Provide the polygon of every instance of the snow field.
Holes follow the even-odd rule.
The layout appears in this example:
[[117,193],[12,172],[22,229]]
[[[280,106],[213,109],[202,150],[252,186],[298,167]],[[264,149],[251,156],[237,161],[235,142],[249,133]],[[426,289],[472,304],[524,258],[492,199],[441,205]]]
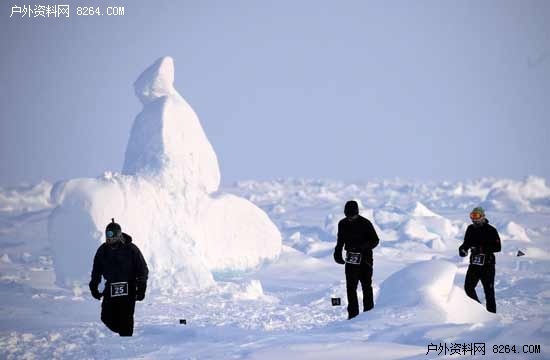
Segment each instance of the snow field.
[[[220,174],[216,156],[194,112],[173,86],[174,68],[172,58],[160,58],[139,77],[133,87],[143,106],[133,125],[121,173],[111,171],[92,179],[77,179],[0,190],[0,359],[334,359],[349,358],[396,359],[425,359],[429,344],[486,342],[488,355],[492,344],[541,344],[542,355],[517,354],[513,359],[550,358],[550,290],[550,190],[544,179],[532,176],[523,180],[489,179],[422,184],[397,180],[377,180],[353,184],[328,180],[283,179],[275,181],[244,181],[219,190]],[[100,303],[91,297],[87,288],[94,253],[104,238],[103,229],[113,216],[132,237],[148,261],[150,277],[146,300],[137,304],[135,336],[127,339],[115,336],[99,321]],[[343,204],[350,199],[358,200],[361,214],[372,221],[382,241],[374,251],[374,309],[347,322],[344,268],[334,263],[332,256],[338,222],[343,216]],[[503,251],[497,255],[496,297],[498,314],[493,315],[465,296],[462,286],[468,263],[456,253],[469,221],[468,211],[481,204],[503,238]],[[331,297],[341,297],[343,306],[331,306]],[[527,255],[517,258],[518,249]]]
[[[373,185],[356,184],[358,194],[364,192],[363,205],[370,203],[373,219],[385,234],[414,219],[420,223],[441,217],[460,229],[452,239],[442,226],[433,233],[448,242],[448,248],[436,249],[422,239],[411,238],[396,230],[397,238],[387,242],[382,235],[380,246],[374,251],[375,310],[346,322],[346,301],[343,268],[332,261],[332,254],[335,238],[326,222],[327,217],[340,217],[349,185],[327,181],[302,182],[300,186],[305,193],[317,194],[316,187],[322,186],[336,198],[332,203],[311,197],[305,201],[303,196],[291,191],[257,202],[281,230],[283,238],[282,251],[278,259],[248,271],[212,273],[213,285],[204,289],[188,288],[176,294],[165,293],[152,282],[145,302],[137,304],[135,337],[126,341],[114,336],[99,322],[100,303],[92,299],[86,287],[58,287],[55,283],[55,266],[47,232],[47,215],[37,218],[27,213],[19,215],[22,222],[17,228],[2,228],[0,258],[10,260],[0,262],[2,300],[0,341],[2,356],[8,358],[102,358],[106,354],[113,358],[187,359],[232,358],[267,359],[283,355],[289,358],[358,356],[366,351],[382,358],[426,358],[427,344],[443,342],[469,342],[541,344],[543,350],[548,349],[549,285],[548,212],[502,213],[487,210],[502,235],[508,234],[508,224],[515,223],[529,235],[529,241],[511,236],[503,241],[503,251],[497,255],[497,275],[495,284],[498,312],[496,317],[486,313],[484,307],[465,297],[462,288],[467,262],[456,253],[467,224],[467,211],[425,207],[437,216],[421,216],[413,211],[420,200],[422,204],[432,204],[428,193],[419,200],[409,200],[409,192],[398,193],[387,183],[394,202],[404,204],[385,207],[383,199],[386,193],[368,194]],[[261,199],[265,194],[285,187],[281,183],[248,183],[248,189],[238,185],[224,190],[248,198]],[[331,306],[330,297],[342,297],[342,306]],[[520,354],[514,358],[546,358],[547,351],[537,357]],[[440,187],[432,186],[439,202],[442,196]],[[515,255],[522,248],[527,254],[521,258]],[[181,318],[187,319],[187,325],[178,325]],[[276,206],[285,206],[284,214],[278,211]],[[483,302],[483,291],[478,286],[478,294]],[[484,199],[472,199],[472,205]]]

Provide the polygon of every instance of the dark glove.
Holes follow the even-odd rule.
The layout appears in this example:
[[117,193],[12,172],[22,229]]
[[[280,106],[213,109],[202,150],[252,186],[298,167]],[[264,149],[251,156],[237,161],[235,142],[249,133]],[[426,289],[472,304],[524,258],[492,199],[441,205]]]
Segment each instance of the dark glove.
[[139,284],[137,285],[136,294],[136,299],[137,301],[141,301],[144,300],[145,296],[146,288],[146,284]]
[[460,246],[459,249],[459,255],[462,257],[468,256],[467,255],[468,252],[467,249],[462,246]]
[[100,300],[102,296],[102,295],[98,290],[97,288],[91,288],[90,291],[91,289],[91,294],[95,299]]
[[345,264],[345,262],[342,256],[342,250],[340,249],[335,249],[333,256],[336,263],[341,264]]

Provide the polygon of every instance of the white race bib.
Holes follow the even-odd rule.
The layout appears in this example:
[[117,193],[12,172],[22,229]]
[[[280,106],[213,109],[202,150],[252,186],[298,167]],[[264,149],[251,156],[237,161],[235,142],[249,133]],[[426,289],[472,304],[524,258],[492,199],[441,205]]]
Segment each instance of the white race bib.
[[111,297],[127,296],[128,294],[128,283],[126,282],[118,282],[116,283],[111,283],[110,286],[110,291]]
[[355,265],[359,265],[361,263],[362,255],[361,253],[349,252],[347,252],[346,255],[346,263]]
[[485,254],[476,254],[478,255],[473,255],[471,259],[471,264],[477,265],[479,266],[483,266],[485,261]]

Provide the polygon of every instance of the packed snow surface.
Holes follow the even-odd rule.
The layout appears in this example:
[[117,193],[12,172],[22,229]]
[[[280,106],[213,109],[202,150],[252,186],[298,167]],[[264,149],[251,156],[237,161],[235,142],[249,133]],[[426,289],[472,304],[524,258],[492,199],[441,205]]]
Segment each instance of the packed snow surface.
[[174,64],[170,57],[160,59],[143,72],[135,83],[135,93],[143,104],[143,109],[136,117],[129,140],[122,174],[109,172],[95,179],[74,179],[54,184],[51,201],[56,206],[49,218],[49,232],[57,284],[70,287],[82,285],[89,280],[91,261],[89,254],[94,252],[104,239],[104,229],[113,217],[141,249],[149,265],[152,285],[165,292],[175,293],[189,287],[200,288],[213,286],[215,273],[234,273],[252,270],[267,261],[274,261],[281,252],[281,234],[265,212],[244,198],[218,191],[220,176],[216,155],[203,130],[196,114],[174,88]]
[[[43,193],[28,186],[1,190],[2,199],[23,199],[32,206],[26,211],[20,207],[1,212],[0,223],[0,358],[15,359],[137,359],[336,359],[349,358],[410,359],[445,358],[432,350],[427,356],[429,344],[451,347],[457,344],[485,343],[486,355],[477,354],[474,358],[550,359],[550,244],[550,204],[544,179],[527,178],[523,181],[493,179],[423,184],[409,183],[397,180],[351,184],[325,180],[284,180],[267,182],[245,181],[223,190],[249,200],[261,207],[280,229],[283,237],[282,252],[277,259],[247,272],[213,272],[211,286],[206,288],[189,287],[175,294],[165,291],[159,282],[151,283],[145,301],[137,303],[135,337],[124,340],[108,331],[99,320],[100,303],[93,299],[85,286],[59,287],[55,282],[54,248],[48,241],[48,217],[57,199],[43,199]],[[514,207],[510,212],[487,208],[487,216],[503,236],[503,251],[497,254],[496,281],[497,314],[493,315],[464,295],[463,286],[468,260],[458,257],[457,250],[469,222],[468,213],[473,207],[485,202],[491,191],[528,188],[534,183],[542,195],[530,194],[527,207]],[[381,243],[374,251],[374,277],[375,309],[350,321],[346,320],[346,298],[343,266],[333,263],[332,252],[335,242],[333,224],[343,216],[343,205],[348,198],[360,200],[362,213],[373,220],[379,230]],[[151,192],[139,199],[143,205],[152,205],[162,192],[144,180],[134,179],[134,185]],[[127,186],[118,176],[89,180],[92,186]],[[517,354],[492,354],[494,344],[516,345]],[[528,344],[541,344],[541,354],[524,354],[521,347]],[[417,234],[428,228],[429,236],[412,237],[403,230],[407,226]],[[445,246],[435,248],[428,239],[437,236]],[[90,261],[96,249],[90,248],[80,261]],[[343,306],[331,306],[331,297],[342,297]],[[153,250],[144,242],[139,245],[150,255]],[[482,288],[478,286],[478,295],[484,301]],[[212,222],[212,231],[219,231],[217,223]],[[179,325],[179,319],[187,319],[187,325]],[[517,250],[527,254],[517,258]],[[205,259],[185,258],[185,262]],[[36,202],[28,195],[34,192]],[[172,275],[177,278],[177,267]]]

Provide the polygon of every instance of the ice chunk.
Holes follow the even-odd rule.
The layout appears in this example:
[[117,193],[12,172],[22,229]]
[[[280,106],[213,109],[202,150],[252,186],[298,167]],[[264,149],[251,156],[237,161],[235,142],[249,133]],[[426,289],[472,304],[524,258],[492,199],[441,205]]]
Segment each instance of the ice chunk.
[[416,202],[414,206],[411,208],[409,212],[410,212],[411,216],[418,217],[439,217],[441,216],[437,214],[428,208],[423,204],[420,202]]
[[530,242],[530,240],[524,227],[514,222],[509,222],[506,226],[504,231],[501,236],[503,240],[515,240],[525,242]]

